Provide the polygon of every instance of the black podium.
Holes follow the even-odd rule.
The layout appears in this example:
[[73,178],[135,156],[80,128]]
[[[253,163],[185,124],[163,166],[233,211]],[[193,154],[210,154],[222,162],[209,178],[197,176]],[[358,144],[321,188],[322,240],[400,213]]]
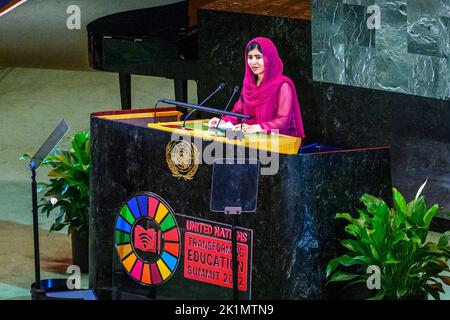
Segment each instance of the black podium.
[[[216,138],[203,136],[199,143],[182,147],[182,142],[172,140],[175,132],[180,136],[199,136],[194,128],[181,131],[178,123],[169,123],[159,126],[146,125],[142,118],[134,124],[124,112],[121,117],[93,114],[91,118],[92,150],[92,186],[90,240],[90,288],[111,288],[153,299],[233,299],[233,285],[231,252],[233,216],[212,211],[210,198],[214,163],[195,162]],[[274,175],[259,175],[255,213],[242,214],[236,223],[239,299],[322,299],[338,297],[333,290],[325,285],[325,270],[327,262],[339,254],[338,231],[334,217],[335,213],[352,211],[364,192],[389,199],[391,184],[388,147],[299,154],[284,146],[279,154],[268,151],[269,155],[278,157],[278,169]],[[237,142],[218,139],[217,143],[225,150],[237,147]],[[244,146],[242,150],[246,156],[254,150]],[[187,158],[191,160],[186,166],[176,161]],[[147,236],[151,238],[146,246],[142,239]],[[235,160],[243,155],[236,151]],[[133,118],[139,118],[134,110]],[[273,139],[261,136],[257,139]]]

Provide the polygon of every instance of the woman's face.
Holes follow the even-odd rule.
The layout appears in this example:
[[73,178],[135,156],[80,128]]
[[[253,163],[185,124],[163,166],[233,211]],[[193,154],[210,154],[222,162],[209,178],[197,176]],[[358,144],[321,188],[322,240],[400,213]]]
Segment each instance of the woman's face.
[[264,61],[262,53],[256,48],[248,52],[248,57],[247,55],[248,63],[248,64],[251,69],[256,76],[263,76],[265,71],[264,66]]

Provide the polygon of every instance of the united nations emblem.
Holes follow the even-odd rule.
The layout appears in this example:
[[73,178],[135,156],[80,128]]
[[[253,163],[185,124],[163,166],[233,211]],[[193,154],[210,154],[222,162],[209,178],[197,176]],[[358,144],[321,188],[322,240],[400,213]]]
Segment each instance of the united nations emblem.
[[192,180],[194,176],[198,169],[198,166],[200,162],[200,153],[195,145],[184,140],[178,141],[172,141],[167,144],[166,149],[166,159],[168,166],[171,171],[173,176],[179,179],[182,178],[186,181]]

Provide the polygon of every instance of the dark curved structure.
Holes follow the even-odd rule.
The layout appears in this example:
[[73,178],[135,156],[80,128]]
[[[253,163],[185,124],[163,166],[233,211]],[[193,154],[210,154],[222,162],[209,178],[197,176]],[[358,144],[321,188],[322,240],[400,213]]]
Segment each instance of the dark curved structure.
[[106,16],[98,19],[88,24],[89,61],[92,68],[103,71],[119,73],[122,109],[131,109],[131,74],[144,75],[174,79],[175,93],[176,100],[187,102],[187,80],[198,80],[199,73],[196,26],[190,26],[189,15],[189,1],[182,1],[173,4],[150,8],[127,11]]

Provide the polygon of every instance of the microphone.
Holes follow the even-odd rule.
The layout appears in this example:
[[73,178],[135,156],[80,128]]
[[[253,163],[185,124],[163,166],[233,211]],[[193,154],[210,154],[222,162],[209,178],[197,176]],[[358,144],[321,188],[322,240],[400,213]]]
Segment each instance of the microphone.
[[[227,104],[224,110],[224,111],[228,111],[229,106],[234,97],[239,90],[240,88],[239,86],[235,86],[233,89],[233,91],[232,95]],[[222,114],[215,128],[216,129],[218,129],[220,123],[224,115],[225,114]]]
[[216,90],[212,93],[205,99],[198,105],[201,106],[205,103],[213,96],[218,92],[224,89],[226,86],[225,82],[221,82],[223,83],[220,83]]
[[[222,90],[226,87],[226,85],[223,81],[222,83],[220,83],[216,90],[212,93],[205,99],[198,105],[201,106],[205,103],[218,92]],[[192,110],[192,111],[188,113],[184,119],[183,124],[183,129],[185,128],[185,124],[187,120],[191,115],[193,113],[197,110],[195,109]]]

